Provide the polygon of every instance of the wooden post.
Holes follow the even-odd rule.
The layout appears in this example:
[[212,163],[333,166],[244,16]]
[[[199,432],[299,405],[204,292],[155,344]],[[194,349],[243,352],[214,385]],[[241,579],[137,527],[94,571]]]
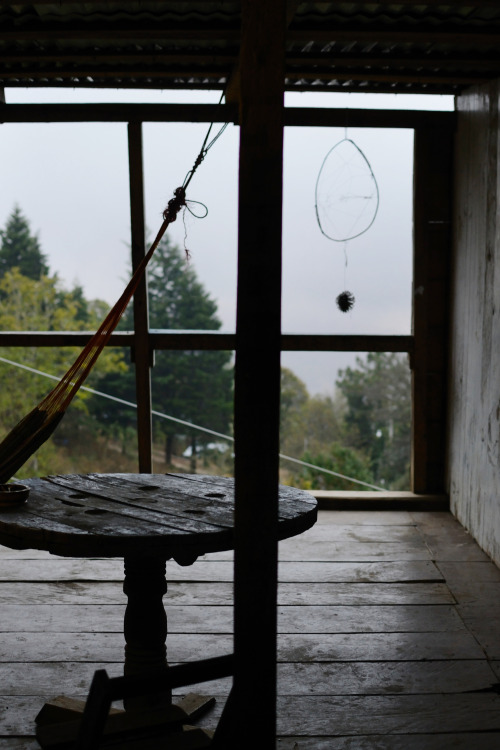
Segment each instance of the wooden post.
[[447,378],[449,321],[449,285],[451,246],[452,174],[453,160],[453,134],[448,130],[424,128],[415,130],[414,153],[414,243],[413,326],[414,340],[412,390],[413,417],[412,422],[412,490],[417,493],[445,491]]
[[[150,371],[152,355],[149,340],[148,303],[147,279],[145,274],[134,295],[134,356],[136,380],[137,419],[139,471],[143,473],[152,473],[152,431],[151,400],[151,380]],[[134,271],[145,254],[145,232],[142,143],[142,122],[130,122],[128,126],[131,227],[132,263]]]
[[240,57],[240,130],[238,276],[235,379],[235,624],[235,666],[234,689],[231,704],[233,720],[240,730],[246,725],[251,733],[249,740],[262,750],[275,748],[276,722],[277,518],[278,511],[281,291],[281,242],[285,1],[245,0],[242,4],[242,37]]

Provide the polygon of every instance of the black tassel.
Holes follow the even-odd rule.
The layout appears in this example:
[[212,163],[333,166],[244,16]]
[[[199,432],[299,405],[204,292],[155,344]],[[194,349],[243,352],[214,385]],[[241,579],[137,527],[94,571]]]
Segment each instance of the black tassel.
[[350,311],[354,305],[355,299],[354,295],[350,291],[345,291],[338,295],[336,299],[337,306],[343,313]]

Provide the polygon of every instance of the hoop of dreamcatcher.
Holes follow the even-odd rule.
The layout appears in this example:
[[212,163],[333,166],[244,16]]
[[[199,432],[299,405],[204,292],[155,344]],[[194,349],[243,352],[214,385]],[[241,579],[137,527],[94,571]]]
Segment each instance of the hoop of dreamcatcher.
[[[323,160],[316,182],[315,193],[315,211],[320,230],[324,236],[335,242],[344,243],[345,264],[347,268],[347,243],[367,232],[375,221],[379,205],[379,191],[377,181],[370,164],[364,153],[352,139],[347,137],[347,128],[345,137],[332,147]],[[343,313],[353,308],[355,300],[354,295],[348,291],[343,291],[336,299],[337,306]]]

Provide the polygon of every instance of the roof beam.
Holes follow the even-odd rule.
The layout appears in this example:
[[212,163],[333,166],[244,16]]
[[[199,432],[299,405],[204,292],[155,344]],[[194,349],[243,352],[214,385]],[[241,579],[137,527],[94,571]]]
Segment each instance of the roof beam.
[[[31,41],[52,40],[57,41],[72,40],[93,42],[111,40],[118,40],[138,42],[148,40],[163,42],[167,40],[221,40],[238,43],[240,39],[240,30],[235,28],[209,28],[202,26],[195,28],[186,28],[164,27],[159,24],[153,27],[145,27],[129,26],[120,28],[110,27],[89,28],[87,24],[77,27],[47,26],[43,24],[38,27],[30,29],[0,29],[0,41]],[[329,29],[323,24],[314,27],[288,29],[286,41],[322,43],[340,41],[351,41],[376,43],[399,42],[414,42],[426,44],[445,43],[482,45],[487,44],[491,46],[500,44],[500,32],[482,31],[458,31],[450,28],[440,29],[430,25],[411,28],[407,25],[395,24],[391,27],[372,26],[368,29],[353,27],[336,26]]]
[[[152,104],[91,103],[87,104],[6,104],[2,109],[1,120],[5,123],[70,122],[228,122],[238,123],[238,110],[235,105],[187,104]],[[349,109],[349,122],[351,127],[395,128],[446,127],[453,128],[455,124],[455,112],[412,110]],[[286,126],[329,127],[343,127],[345,123],[345,108],[296,108],[286,107],[284,111],[284,121]]]
[[119,104],[99,104],[14,104],[6,105],[2,110],[2,122],[131,122],[135,121],[150,122],[238,122],[238,112],[237,107],[230,105],[202,104]]
[[[238,55],[234,53],[222,54],[208,54],[158,53],[151,54],[139,51],[135,53],[102,53],[91,52],[84,54],[76,54],[44,52],[33,54],[20,53],[16,54],[0,54],[0,64],[23,64],[23,71],[29,63],[60,63],[65,65],[90,64],[95,66],[99,62],[107,65],[120,63],[127,64],[140,63],[142,69],[147,65],[154,65],[157,72],[159,64],[168,65],[208,65],[215,66],[234,65],[238,59]],[[374,66],[395,67],[416,66],[427,67],[456,66],[467,66],[468,68],[487,69],[493,66],[500,66],[500,58],[497,52],[492,54],[482,53],[481,57],[465,54],[460,56],[455,53],[453,57],[435,54],[431,55],[426,54],[394,57],[384,53],[352,56],[326,53],[315,55],[290,53],[286,57],[287,66],[334,66],[351,67]]]

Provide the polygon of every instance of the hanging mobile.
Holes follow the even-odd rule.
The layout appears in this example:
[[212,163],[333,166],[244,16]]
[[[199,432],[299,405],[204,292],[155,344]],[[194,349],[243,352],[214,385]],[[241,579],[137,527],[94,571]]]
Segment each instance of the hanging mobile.
[[[363,152],[352,139],[348,138],[346,127],[345,137],[330,150],[323,161],[316,183],[315,196],[315,207],[318,224],[322,234],[332,241],[345,243],[363,234],[371,227],[377,214],[379,203],[379,192],[377,182],[369,162]],[[337,306],[343,313],[352,309],[356,298],[347,289],[336,297]],[[347,251],[344,243],[344,248],[347,268]]]

